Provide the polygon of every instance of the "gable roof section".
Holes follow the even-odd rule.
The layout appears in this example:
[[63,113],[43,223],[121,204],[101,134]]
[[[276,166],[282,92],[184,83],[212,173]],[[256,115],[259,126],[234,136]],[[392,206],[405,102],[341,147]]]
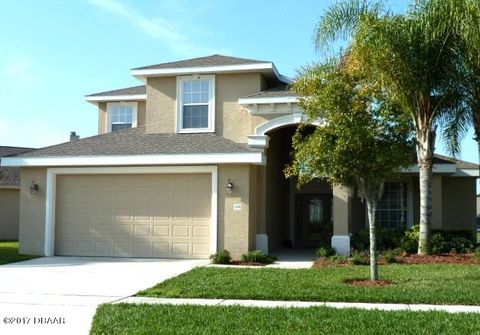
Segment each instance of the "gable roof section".
[[211,133],[173,134],[146,134],[144,126],[135,128],[89,137],[73,142],[69,142],[40,149],[13,157],[2,159],[2,166],[41,166],[122,165],[153,164],[191,164],[214,163],[244,163],[263,164],[264,157],[261,151],[251,148],[246,144],[239,144]]
[[272,63],[268,61],[250,59],[244,58],[233,57],[216,54],[208,56],[201,57],[178,61],[162,63],[158,64],[140,67],[132,69],[133,70],[161,69],[173,69],[182,68],[201,67],[224,66],[253,64]]
[[[0,170],[0,188],[15,188],[19,187],[20,183],[20,172],[18,168],[12,167],[2,167]],[[6,157],[15,155],[23,153],[29,151],[34,150],[33,148],[17,147],[0,146],[0,157]]]
[[465,161],[450,157],[437,154],[435,154],[433,160],[434,164],[455,164],[458,169],[479,169],[479,164],[474,163]]
[[299,101],[298,95],[293,92],[290,85],[282,85],[272,88],[253,94],[242,97],[238,99],[238,103],[242,105],[256,104],[269,103],[298,103]]
[[123,100],[123,101],[128,100],[146,100],[146,85],[141,85],[125,88],[91,94],[85,96],[85,100],[89,102],[114,101]]
[[233,57],[216,54],[213,55],[172,62],[162,63],[148,66],[138,67],[131,70],[131,74],[141,80],[145,81],[147,77],[170,76],[194,74],[215,73],[253,72],[259,72],[278,81],[286,83],[290,83],[291,79],[279,74],[273,62],[243,58]]

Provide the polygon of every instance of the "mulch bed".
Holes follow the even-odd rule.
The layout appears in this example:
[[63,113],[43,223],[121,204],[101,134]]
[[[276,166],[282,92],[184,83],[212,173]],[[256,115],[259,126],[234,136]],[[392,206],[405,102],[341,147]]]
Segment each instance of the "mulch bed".
[[[452,254],[430,255],[404,254],[396,257],[397,263],[402,264],[480,264],[480,259],[476,258],[473,254]],[[315,261],[312,267],[314,268],[333,267],[344,267],[352,265],[347,261],[341,262],[341,263],[333,261],[329,259],[324,258],[320,258]],[[378,263],[382,265],[388,264],[380,256]]]
[[352,279],[350,280],[346,280],[345,283],[355,286],[367,287],[376,286],[374,287],[382,286],[386,286],[394,284],[394,282],[387,280],[376,280],[376,281],[361,279]]
[[238,260],[235,260],[231,262],[230,265],[247,266],[259,266],[261,267],[267,265],[267,264],[256,262],[250,262]]

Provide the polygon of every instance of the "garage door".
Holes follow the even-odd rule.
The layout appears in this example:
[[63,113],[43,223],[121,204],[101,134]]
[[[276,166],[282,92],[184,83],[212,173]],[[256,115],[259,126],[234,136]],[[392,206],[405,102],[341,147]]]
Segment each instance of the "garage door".
[[55,237],[55,255],[138,257],[200,258],[208,258],[211,224],[211,174],[153,174],[151,175],[61,175],[57,177]]

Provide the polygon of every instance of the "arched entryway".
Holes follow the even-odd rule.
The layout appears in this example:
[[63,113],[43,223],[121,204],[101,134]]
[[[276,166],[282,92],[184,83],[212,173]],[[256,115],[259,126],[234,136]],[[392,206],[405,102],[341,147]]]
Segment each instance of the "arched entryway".
[[[299,124],[291,124],[289,125],[282,125],[273,129],[269,129],[265,134],[269,139],[269,145],[266,149],[267,163],[265,170],[266,190],[265,209],[265,232],[268,237],[268,249],[272,251],[284,248],[316,248],[329,245],[333,234],[332,213],[332,188],[325,180],[317,179],[297,189],[297,178],[286,179],[284,172],[285,166],[291,162],[292,154],[292,138]],[[314,131],[314,125],[305,131]]]

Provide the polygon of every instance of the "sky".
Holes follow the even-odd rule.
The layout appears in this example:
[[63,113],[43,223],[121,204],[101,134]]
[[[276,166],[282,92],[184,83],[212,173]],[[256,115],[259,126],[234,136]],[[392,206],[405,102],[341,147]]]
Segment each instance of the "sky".
[[[326,0],[140,0],[1,0],[0,5],[0,131],[0,145],[9,146],[41,147],[67,141],[71,130],[83,137],[97,135],[97,107],[83,100],[86,94],[143,84],[130,75],[129,70],[136,67],[209,55],[217,53],[232,56],[272,61],[283,75],[294,77],[298,68],[321,60],[321,55],[315,51],[312,39],[313,30],[322,13],[334,1]],[[471,131],[463,141],[461,159],[478,162],[476,144]],[[391,10],[398,12],[404,11],[410,2],[406,0],[390,0]],[[437,153],[444,153],[442,142],[436,145]]]

